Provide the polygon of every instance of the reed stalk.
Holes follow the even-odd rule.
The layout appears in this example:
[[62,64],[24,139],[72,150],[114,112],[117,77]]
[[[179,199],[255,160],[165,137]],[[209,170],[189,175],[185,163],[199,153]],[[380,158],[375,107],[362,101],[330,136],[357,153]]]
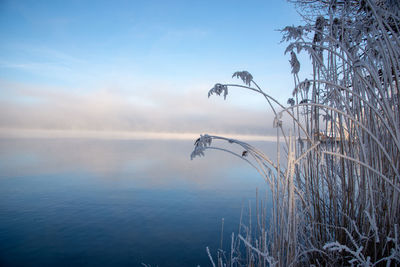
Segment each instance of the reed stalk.
[[[294,83],[293,98],[289,99],[287,108],[262,90],[247,71],[236,72],[233,76],[243,80],[246,85],[226,84],[216,84],[208,94],[228,95],[228,89],[244,89],[262,94],[275,115],[273,125],[277,130],[277,152],[276,161],[271,160],[262,151],[240,140],[203,134],[196,142],[192,157],[204,155],[206,149],[223,150],[241,158],[257,170],[265,180],[271,192],[272,206],[270,213],[266,211],[267,203],[257,200],[255,230],[250,221],[246,227],[241,219],[238,235],[232,234],[230,259],[218,259],[218,266],[287,266],[316,265],[339,266],[343,265],[370,266],[393,265],[400,264],[400,240],[398,226],[400,218],[400,3],[396,1],[355,0],[317,1],[295,0],[304,15],[306,25],[283,28],[283,40],[290,43],[287,49],[290,54]],[[309,54],[313,70],[312,79],[301,80],[299,76],[300,63],[295,54],[301,52]],[[229,142],[231,149],[219,148],[220,142]],[[240,253],[242,245],[246,250],[246,256]],[[285,163],[280,161],[282,152],[285,157]]]

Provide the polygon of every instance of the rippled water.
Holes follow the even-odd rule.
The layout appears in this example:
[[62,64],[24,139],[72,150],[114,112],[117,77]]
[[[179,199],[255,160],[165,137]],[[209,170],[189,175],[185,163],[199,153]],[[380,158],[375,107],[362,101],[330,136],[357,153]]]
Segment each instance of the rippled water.
[[[232,232],[237,232],[242,204],[247,205],[249,200],[254,203],[256,188],[265,190],[265,185],[261,177],[243,161],[221,152],[209,151],[206,157],[190,161],[189,156],[193,145],[192,141],[162,141],[70,139],[1,139],[0,144],[0,266],[138,266],[142,263],[161,266],[209,266],[205,246],[215,252],[220,243],[221,221],[224,217],[224,240],[228,240]],[[266,150],[273,150],[273,144],[259,143]]]

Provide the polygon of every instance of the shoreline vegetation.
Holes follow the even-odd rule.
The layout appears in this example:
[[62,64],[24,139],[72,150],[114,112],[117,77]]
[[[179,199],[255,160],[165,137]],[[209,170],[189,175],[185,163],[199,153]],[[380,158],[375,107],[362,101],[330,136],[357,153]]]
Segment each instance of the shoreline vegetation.
[[[246,225],[241,220],[239,233],[232,233],[230,250],[213,252],[206,248],[212,266],[392,266],[400,264],[400,43],[400,2],[393,0],[341,0],[323,1],[293,0],[304,19],[304,26],[289,26],[283,29],[283,41],[289,43],[286,51],[290,56],[294,85],[292,96],[285,105],[280,103],[258,86],[252,75],[246,71],[235,72],[232,77],[242,80],[243,84],[216,84],[208,93],[209,98],[213,94],[226,96],[236,90],[248,90],[263,97],[275,116],[272,124],[276,131],[276,161],[271,160],[261,151],[246,142],[228,137],[204,134],[197,139],[191,157],[204,156],[205,151],[211,149],[226,152],[242,159],[256,169],[264,179],[271,192],[272,206],[271,211],[267,211],[264,202],[257,203],[256,214],[257,221]],[[313,71],[311,77],[299,77],[300,63],[297,58],[297,53],[305,53],[309,55]],[[265,219],[269,212],[269,222]]]

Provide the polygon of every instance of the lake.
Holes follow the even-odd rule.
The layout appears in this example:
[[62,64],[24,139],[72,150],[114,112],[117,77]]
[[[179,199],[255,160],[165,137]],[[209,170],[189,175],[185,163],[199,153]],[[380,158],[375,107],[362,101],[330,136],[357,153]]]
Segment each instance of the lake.
[[[256,188],[265,192],[266,184],[256,171],[240,159],[219,151],[206,151],[206,157],[190,160],[190,154],[193,148],[193,140],[110,140],[69,138],[31,139],[24,138],[4,139],[0,140],[0,266],[139,266],[144,263],[154,266],[210,266],[205,246],[215,254],[220,245],[221,221],[224,217],[224,247],[229,247],[231,232],[237,233],[242,207],[255,202]],[[268,142],[251,142],[274,154],[275,145]]]

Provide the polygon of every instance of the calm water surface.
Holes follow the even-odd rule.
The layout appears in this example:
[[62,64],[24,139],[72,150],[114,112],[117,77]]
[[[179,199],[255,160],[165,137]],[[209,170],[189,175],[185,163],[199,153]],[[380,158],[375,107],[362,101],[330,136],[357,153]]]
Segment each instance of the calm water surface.
[[[210,266],[205,249],[208,245],[213,253],[220,247],[221,219],[225,218],[224,240],[228,240],[232,232],[237,232],[242,204],[248,205],[249,200],[254,203],[256,188],[267,190],[261,176],[243,161],[221,152],[209,151],[205,157],[190,161],[189,156],[193,146],[193,141],[170,141],[47,139],[0,139],[0,266],[139,266],[143,263],[161,266]],[[273,155],[274,146],[268,143],[258,143]]]

